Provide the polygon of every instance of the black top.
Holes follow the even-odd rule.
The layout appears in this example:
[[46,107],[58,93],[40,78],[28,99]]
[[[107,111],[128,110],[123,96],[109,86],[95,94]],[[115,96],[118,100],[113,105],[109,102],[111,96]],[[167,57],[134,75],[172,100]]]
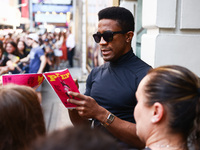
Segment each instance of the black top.
[[0,66],[6,66],[6,64],[9,59],[7,56],[3,55],[2,56],[0,60]]
[[25,50],[23,54],[19,53],[19,55],[20,59],[24,58],[30,53],[26,51]]
[[135,93],[137,89],[138,85],[141,80],[146,74],[151,67],[139,58],[134,54],[132,48],[129,52],[122,56],[115,62],[108,62],[101,66],[93,69],[88,77],[86,84],[86,90],[85,95],[90,96],[96,100],[99,105],[105,108],[112,113],[118,117],[124,120],[135,123],[133,115],[134,108],[137,102],[136,100]]

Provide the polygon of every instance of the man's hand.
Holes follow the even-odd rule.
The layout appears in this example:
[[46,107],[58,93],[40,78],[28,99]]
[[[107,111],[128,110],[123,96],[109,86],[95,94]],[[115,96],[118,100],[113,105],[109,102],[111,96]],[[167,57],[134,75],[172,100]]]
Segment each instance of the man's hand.
[[78,106],[75,108],[80,116],[84,118],[94,118],[100,121],[103,121],[104,120],[107,113],[107,110],[102,107],[99,105],[97,103],[93,98],[89,96],[85,96],[85,95],[79,93],[73,92],[69,91],[71,92],[68,92],[68,94],[74,97],[76,97],[80,99],[81,100],[69,99],[68,98],[68,102],[73,103],[71,104],[75,104]]
[[[93,118],[98,120],[103,123],[105,123],[106,117],[107,119],[109,113],[108,110],[107,110],[99,105],[97,103],[94,99],[88,96],[83,95],[79,93],[73,92],[72,93],[71,91],[67,93],[70,95],[78,98],[81,100],[69,99],[68,98],[68,102],[72,103],[77,105],[76,110],[70,111],[69,110],[69,114],[71,114],[70,118],[74,125],[78,126],[89,118]],[[139,148],[143,148],[144,147],[144,143],[142,143],[139,139],[136,134],[136,125],[133,123],[126,121],[119,119],[121,118],[115,117],[114,121],[107,127],[108,131],[121,140],[129,144]],[[74,116],[72,118],[72,112]]]

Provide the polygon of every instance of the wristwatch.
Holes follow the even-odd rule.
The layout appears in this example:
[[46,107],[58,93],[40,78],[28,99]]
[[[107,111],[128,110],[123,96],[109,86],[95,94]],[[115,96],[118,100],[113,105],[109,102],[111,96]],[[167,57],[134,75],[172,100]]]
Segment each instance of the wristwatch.
[[114,120],[115,119],[115,115],[111,113],[110,113],[107,118],[104,124],[103,122],[102,124],[105,128],[106,127],[110,125]]

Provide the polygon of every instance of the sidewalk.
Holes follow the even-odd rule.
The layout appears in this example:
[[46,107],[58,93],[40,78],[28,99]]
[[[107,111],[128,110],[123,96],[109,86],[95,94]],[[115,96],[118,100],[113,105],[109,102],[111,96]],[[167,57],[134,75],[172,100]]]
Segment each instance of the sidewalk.
[[[44,117],[46,125],[47,132],[51,132],[58,129],[61,129],[67,126],[72,126],[72,124],[69,118],[68,111],[64,106],[57,95],[56,94],[51,87],[46,81],[43,82],[42,89],[42,106],[44,114]],[[81,68],[76,67],[74,68],[69,68],[69,70],[73,78],[76,79],[80,80],[82,76]],[[79,82],[79,90],[82,95],[85,91],[85,80],[81,80],[83,81]]]

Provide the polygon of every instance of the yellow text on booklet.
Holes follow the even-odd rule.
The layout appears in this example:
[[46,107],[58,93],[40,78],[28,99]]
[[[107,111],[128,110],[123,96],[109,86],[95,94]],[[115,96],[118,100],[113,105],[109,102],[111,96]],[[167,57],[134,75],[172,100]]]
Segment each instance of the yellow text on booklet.
[[63,78],[61,79],[65,79],[69,78],[70,73],[68,73],[64,74],[62,76],[62,74],[48,75],[48,76],[50,79],[50,81],[57,81],[55,79],[59,77]]

